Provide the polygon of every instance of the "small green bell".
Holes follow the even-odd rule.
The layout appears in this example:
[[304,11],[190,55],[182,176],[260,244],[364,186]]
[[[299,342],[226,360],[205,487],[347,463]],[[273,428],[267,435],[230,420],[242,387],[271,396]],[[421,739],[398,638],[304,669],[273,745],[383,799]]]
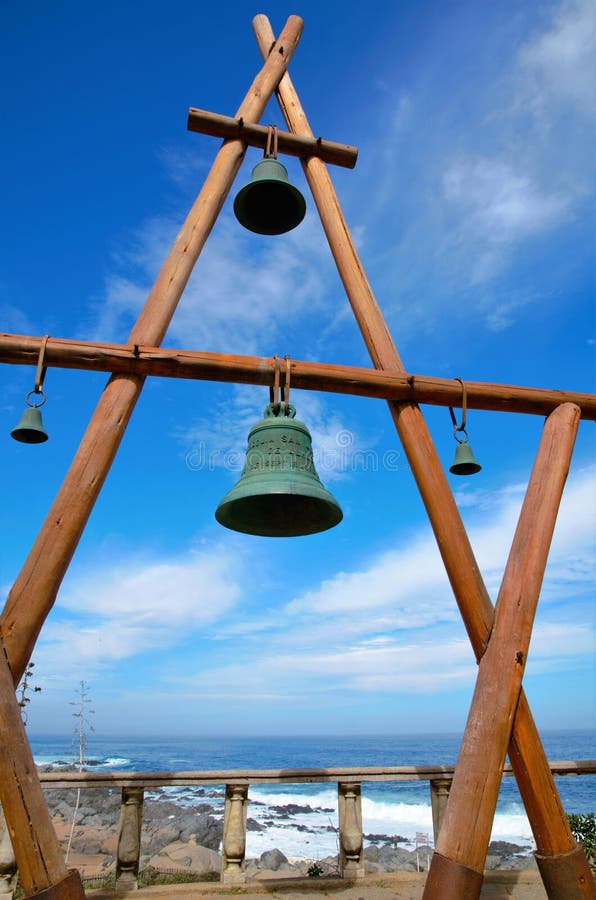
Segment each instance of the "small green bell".
[[[23,413],[20,422],[11,432],[11,437],[20,442],[31,444],[35,444],[44,442],[48,440],[48,435],[44,429],[42,423],[42,416],[39,408],[46,402],[46,397],[40,386],[36,383],[36,388],[27,394],[26,399],[27,407]],[[29,401],[30,396],[41,397],[40,401],[36,403]]]
[[464,476],[474,474],[480,471],[482,467],[476,460],[473,455],[472,449],[467,442],[462,442],[457,445],[454,461],[449,470],[452,474]]
[[304,218],[306,207],[304,198],[298,189],[289,183],[286,167],[273,156],[267,156],[254,167],[250,182],[241,189],[234,201],[234,212],[240,223],[249,230],[259,234],[274,235],[288,232],[297,226]]
[[243,533],[273,537],[289,537],[317,533],[335,526],[342,520],[343,514],[336,500],[325,488],[318,477],[313,462],[311,436],[305,424],[295,418],[295,408],[288,403],[270,404],[265,409],[264,418],[253,426],[249,434],[245,465],[239,481],[223,498],[215,513],[216,520],[226,527]]
[[31,444],[41,443],[48,440],[48,435],[44,429],[42,423],[41,411],[36,407],[27,407],[23,413],[20,422],[11,432],[12,438],[20,442]]

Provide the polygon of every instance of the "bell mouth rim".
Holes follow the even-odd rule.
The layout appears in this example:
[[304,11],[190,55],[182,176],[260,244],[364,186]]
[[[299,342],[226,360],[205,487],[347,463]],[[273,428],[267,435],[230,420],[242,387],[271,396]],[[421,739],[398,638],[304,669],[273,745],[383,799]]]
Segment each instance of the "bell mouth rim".
[[[249,182],[240,189],[233,202],[233,210],[237,219],[245,228],[253,233],[271,236],[288,233],[302,223],[306,214],[306,201],[300,190],[288,180],[269,177],[260,177]],[[296,205],[296,213],[289,226],[284,226],[280,231],[277,225],[268,226],[247,222],[242,209],[245,199],[256,187],[269,184],[276,185],[282,185],[285,191],[290,192]]]
[[275,519],[269,519],[274,524],[268,529],[266,519],[262,520],[261,524],[252,526],[247,517],[242,525],[238,515],[232,517],[228,515],[233,504],[236,508],[237,513],[239,504],[250,501],[255,498],[249,496],[228,501],[227,502],[225,496],[215,512],[215,519],[222,526],[241,534],[264,537],[298,537],[321,533],[339,525],[343,519],[343,512],[337,503],[331,504],[325,501],[325,507],[328,514],[326,518],[307,526],[303,524],[290,527],[285,526],[282,534],[279,524],[276,531]]
[[[244,494],[238,489],[239,481],[224,495],[215,512],[215,518],[219,524],[236,532],[266,537],[295,537],[319,533],[330,529],[341,523],[344,517],[343,511],[335,497],[325,488],[318,478],[316,484],[312,483],[312,475],[289,479],[281,485],[278,479],[272,479],[271,472],[251,475],[251,492]],[[250,526],[250,517],[246,516],[244,526],[238,527],[239,518],[238,511],[242,506],[257,503],[258,499],[272,496],[317,501],[326,510],[326,517],[311,526],[297,525],[294,529],[286,527],[286,531],[282,533],[275,529],[266,527],[267,519],[263,519],[260,525]],[[237,514],[231,518],[228,514],[234,506]],[[291,491],[293,484],[298,490]],[[273,516],[270,521],[276,522]]]

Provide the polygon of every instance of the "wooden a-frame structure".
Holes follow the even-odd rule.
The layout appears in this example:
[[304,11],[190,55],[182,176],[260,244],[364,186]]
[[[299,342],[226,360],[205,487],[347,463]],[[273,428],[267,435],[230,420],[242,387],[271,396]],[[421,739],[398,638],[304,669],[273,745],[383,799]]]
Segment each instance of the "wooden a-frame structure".
[[252,24],[264,62],[234,119],[191,109],[189,128],[225,138],[207,178],[160,271],[126,345],[108,345],[7,335],[0,336],[0,362],[33,363],[44,353],[44,364],[112,372],[60,489],[0,615],[0,795],[25,895],[60,900],[85,897],[78,873],[66,869],[50,819],[23,726],[14,688],[19,682],[114,458],[147,374],[272,384],[274,360],[159,349],[191,272],[237,174],[248,145],[265,147],[267,129],[257,124],[274,91],[290,131],[279,133],[279,151],[299,156],[341,278],[376,371],[292,361],[292,385],[385,398],[424,503],[480,669],[445,816],[426,883],[424,900],[477,900],[506,753],[511,762],[536,841],[538,866],[550,900],[596,899],[596,888],[584,853],[573,838],[521,683],[537,601],[558,509],[580,417],[596,420],[596,398],[592,395],[495,385],[468,384],[468,406],[548,415],[530,480],[496,606],[492,606],[456,505],[417,401],[456,406],[462,390],[457,382],[406,374],[357,254],[325,164],[354,165],[355,149],[315,138],[286,69],[302,32],[302,19],[291,15],[277,40],[265,15],[258,15]]

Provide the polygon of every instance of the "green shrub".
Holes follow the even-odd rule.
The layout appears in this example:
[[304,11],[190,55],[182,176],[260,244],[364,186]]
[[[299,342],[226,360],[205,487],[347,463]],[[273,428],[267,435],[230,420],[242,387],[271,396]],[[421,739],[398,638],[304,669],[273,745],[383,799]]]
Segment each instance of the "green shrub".
[[309,877],[320,877],[323,872],[323,868],[319,864],[315,862],[308,868],[307,873]]
[[567,818],[569,822],[571,830],[576,840],[582,844],[588,859],[592,862],[596,862],[596,817],[593,812],[584,815],[574,814],[568,814]]

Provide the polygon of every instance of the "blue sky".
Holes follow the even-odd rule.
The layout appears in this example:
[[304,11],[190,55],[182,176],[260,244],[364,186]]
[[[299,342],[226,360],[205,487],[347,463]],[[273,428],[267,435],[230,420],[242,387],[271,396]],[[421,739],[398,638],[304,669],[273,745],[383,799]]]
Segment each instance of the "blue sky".
[[[250,24],[254,13],[267,12],[277,33],[292,11],[303,16],[306,30],[289,69],[315,134],[359,146],[357,168],[331,173],[358,251],[408,372],[446,377],[594,391],[594,20],[589,0],[535,3],[431,2],[311,3],[281,12],[278,5],[100,2],[4,4],[0,13],[0,91],[2,96],[0,321],[7,332],[123,342],[218,149],[218,140],[185,131],[188,106],[233,116],[261,63]],[[295,539],[266,539],[230,533],[214,522],[214,508],[239,475],[247,433],[269,399],[263,388],[149,378],[118,455],[35,651],[37,693],[28,714],[32,732],[71,733],[71,701],[81,678],[90,683],[97,731],[106,734],[278,734],[460,731],[464,726],[477,669],[426,518],[384,401],[293,391],[292,400],[311,431],[319,474],[344,508],[344,521],[332,532]],[[231,205],[261,154],[251,148],[163,343],[193,349],[369,365],[300,168],[294,159],[283,160],[309,207],[303,225],[286,235],[266,239],[240,228]],[[524,685],[541,728],[595,727],[594,424],[582,422],[537,615]],[[19,445],[8,437],[33,386],[33,368],[0,366],[3,428],[1,589],[6,596],[54,497],[107,378],[102,374],[49,369],[43,418],[51,440],[40,446]],[[543,423],[539,417],[470,411],[469,440],[484,469],[475,478],[450,478],[491,596],[495,600]],[[448,410],[428,407],[423,411],[443,462],[448,468],[455,450]],[[274,100],[261,120],[284,127]]]

